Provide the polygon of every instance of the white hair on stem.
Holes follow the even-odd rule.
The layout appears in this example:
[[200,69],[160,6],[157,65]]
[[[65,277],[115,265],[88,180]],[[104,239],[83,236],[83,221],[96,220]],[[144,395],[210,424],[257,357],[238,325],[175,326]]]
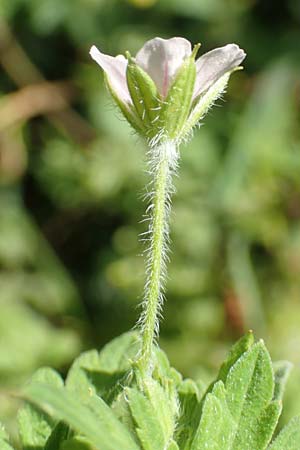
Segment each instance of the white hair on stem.
[[173,175],[177,172],[179,155],[177,145],[175,141],[167,140],[159,143],[156,139],[151,142],[148,153],[148,164],[151,181],[148,187],[148,191],[145,197],[149,203],[146,211],[149,221],[149,226],[147,231],[142,234],[142,240],[146,241],[147,247],[145,252],[146,262],[146,279],[144,291],[144,297],[141,304],[142,312],[137,325],[141,331],[142,337],[142,345],[139,357],[140,366],[151,374],[152,366],[153,346],[158,336],[159,328],[159,323],[164,297],[164,291],[166,276],[166,263],[168,262],[169,240],[169,218],[171,206],[171,197],[174,191],[172,180]]

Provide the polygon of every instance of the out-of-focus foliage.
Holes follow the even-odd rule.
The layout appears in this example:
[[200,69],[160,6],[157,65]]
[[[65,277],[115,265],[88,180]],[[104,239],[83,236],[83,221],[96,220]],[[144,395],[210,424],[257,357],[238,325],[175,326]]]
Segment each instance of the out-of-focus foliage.
[[300,284],[300,201],[299,66],[300,17],[298,0],[269,2],[265,0],[72,0],[0,0],[0,174],[1,178],[0,215],[0,416],[8,420],[13,406],[7,391],[21,383],[36,368],[45,364],[54,366],[64,372],[71,360],[83,347],[98,346],[133,326],[137,316],[143,283],[142,245],[137,236],[146,229],[141,221],[145,205],[142,200],[146,179],[144,146],[114,110],[106,93],[100,69],[88,58],[88,49],[93,43],[109,54],[123,53],[128,48],[132,54],[150,37],[182,35],[194,42],[203,42],[203,51],[235,41],[248,52],[244,71],[233,75],[226,96],[226,104],[212,111],[191,143],[182,148],[181,166],[171,223],[172,250],[161,343],[174,365],[185,374],[205,377],[215,371],[232,340],[249,328],[265,339],[274,359],[288,359],[295,364],[286,400],[286,417],[299,412]]

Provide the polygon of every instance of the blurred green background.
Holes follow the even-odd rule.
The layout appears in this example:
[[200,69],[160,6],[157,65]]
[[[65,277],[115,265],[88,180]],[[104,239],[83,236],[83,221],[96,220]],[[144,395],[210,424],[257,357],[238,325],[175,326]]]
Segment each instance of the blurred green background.
[[50,364],[64,373],[75,356],[84,349],[101,346],[115,336],[133,327],[138,315],[144,278],[143,251],[138,235],[146,229],[141,220],[145,207],[142,198],[147,177],[145,170],[145,147],[119,116],[105,90],[101,71],[87,54],[92,43],[113,56],[128,49],[134,54],[149,38],[183,36],[195,43],[202,42],[201,53],[234,41],[248,53],[244,71],[233,75],[224,99],[209,114],[189,145],[184,145],[171,222],[172,249],[164,318],[161,328],[161,344],[175,366],[185,375],[209,379],[215,372],[230,344],[246,330],[252,328],[257,336],[265,339],[274,359],[289,359],[295,367],[286,397],[285,420],[300,409],[300,132],[299,123],[300,83],[299,79],[300,5],[299,0],[107,0],[1,0],[0,5],[0,269],[0,418],[8,424],[15,413],[16,402],[9,394],[24,382],[37,367]]

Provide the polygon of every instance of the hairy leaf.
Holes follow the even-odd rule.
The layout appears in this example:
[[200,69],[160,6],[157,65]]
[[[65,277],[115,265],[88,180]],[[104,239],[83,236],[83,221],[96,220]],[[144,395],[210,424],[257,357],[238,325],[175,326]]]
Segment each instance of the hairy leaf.
[[[264,450],[270,442],[278,421],[282,408],[281,402],[275,401],[269,404],[261,414],[259,417],[254,418],[248,422],[247,426],[248,428],[244,430],[244,434],[242,442],[246,442],[247,439],[249,439],[249,446],[244,448]],[[241,448],[237,446],[236,449]]]
[[231,368],[242,355],[251,348],[254,343],[254,336],[251,330],[240,338],[231,348],[227,357],[221,366],[218,375],[217,380],[221,380],[225,383],[228,373]]
[[[272,399],[274,387],[273,372],[270,357],[263,343],[259,342],[253,346],[247,352],[243,354],[230,370],[226,380],[226,396],[229,409],[237,425],[237,429],[232,449],[239,450],[254,450],[257,437],[257,429],[256,425],[264,415],[268,406]],[[273,428],[276,421],[272,420]]]
[[66,382],[66,386],[68,390],[74,391],[83,398],[90,397],[91,392],[96,393],[110,403],[120,390],[120,382],[124,383],[124,378],[131,366],[131,362],[137,354],[139,345],[138,334],[134,332],[125,333],[109,342],[99,353],[95,350],[84,353],[77,358],[70,369]]
[[236,424],[228,408],[225,389],[222,380],[216,383],[212,392],[207,394],[203,407],[200,423],[191,446],[191,450],[200,450],[204,449],[215,450],[231,450],[234,437]]
[[133,419],[136,424],[136,432],[144,450],[159,450],[167,447],[173,435],[175,427],[175,412],[173,406],[164,390],[158,383],[153,380],[146,380],[144,393],[135,388],[126,388],[126,394]]
[[94,446],[99,450],[114,450],[118,449],[127,450],[137,450],[139,448],[131,436],[128,430],[123,426],[103,400],[98,397],[92,395],[88,407],[81,404],[72,393],[65,390],[40,384],[35,384],[27,387],[24,392],[25,396],[30,400],[49,413],[66,422],[76,431],[85,435]]
[[290,421],[283,429],[275,440],[269,448],[268,446],[268,450],[299,450],[300,446],[300,416],[297,416]]

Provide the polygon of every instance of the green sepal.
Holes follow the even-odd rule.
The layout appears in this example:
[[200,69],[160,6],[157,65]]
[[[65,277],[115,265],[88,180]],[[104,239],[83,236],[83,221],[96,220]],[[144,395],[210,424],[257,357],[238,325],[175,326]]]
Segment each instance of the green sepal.
[[230,76],[231,72],[227,72],[202,95],[195,100],[191,109],[190,115],[188,116],[181,129],[178,138],[179,140],[183,139],[190,134],[192,130],[199,122],[213,105],[218,98],[220,98],[226,87]]
[[170,87],[166,98],[165,98],[161,112],[161,121],[162,127],[165,131],[166,135],[171,139],[177,139],[190,113],[192,103],[192,99],[196,75],[196,67],[194,57],[193,55],[185,60],[179,69],[174,81],[173,82]]
[[128,88],[136,111],[138,116],[145,126],[147,130],[147,136],[152,137],[158,133],[160,128],[159,122],[161,105],[161,99],[156,86],[154,82],[148,74],[140,67],[136,64],[132,58],[128,56],[128,62],[126,74]]
[[120,99],[109,83],[108,77],[104,73],[104,77],[107,88],[113,99],[119,108],[121,112],[125,118],[129,123],[138,133],[145,134],[146,131],[144,125],[143,121],[139,118],[135,111],[135,110],[131,105],[127,104],[126,104],[122,101]]

